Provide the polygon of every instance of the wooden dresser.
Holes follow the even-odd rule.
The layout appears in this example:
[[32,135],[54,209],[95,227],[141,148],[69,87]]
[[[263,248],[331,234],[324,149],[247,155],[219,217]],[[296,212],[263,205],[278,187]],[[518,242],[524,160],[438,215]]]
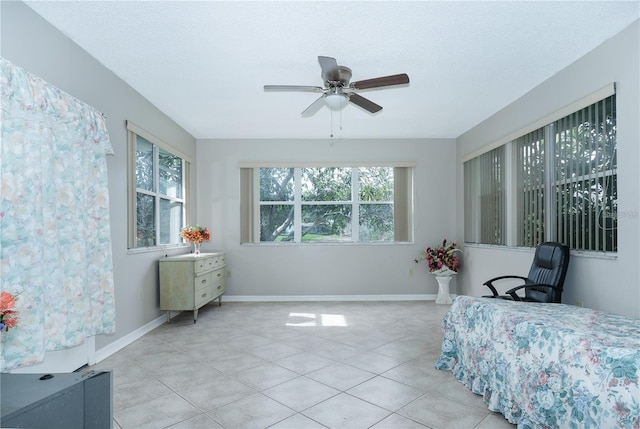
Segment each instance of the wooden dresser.
[[170,311],[193,311],[195,324],[197,320],[198,309],[214,299],[218,298],[220,306],[222,296],[225,291],[225,252],[216,252],[214,253],[202,253],[197,256],[191,254],[168,257],[164,257],[159,260],[160,290],[160,309],[167,312],[167,322],[170,322]]

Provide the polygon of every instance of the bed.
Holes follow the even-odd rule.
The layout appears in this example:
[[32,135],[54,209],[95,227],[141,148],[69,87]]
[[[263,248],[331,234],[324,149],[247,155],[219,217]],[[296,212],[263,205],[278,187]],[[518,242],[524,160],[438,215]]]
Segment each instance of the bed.
[[640,428],[640,320],[583,308],[561,304],[522,303],[498,299],[458,296],[441,323],[444,331],[441,354],[435,368],[452,371],[456,378],[472,391],[482,396],[489,409],[503,414],[507,420],[521,428]]

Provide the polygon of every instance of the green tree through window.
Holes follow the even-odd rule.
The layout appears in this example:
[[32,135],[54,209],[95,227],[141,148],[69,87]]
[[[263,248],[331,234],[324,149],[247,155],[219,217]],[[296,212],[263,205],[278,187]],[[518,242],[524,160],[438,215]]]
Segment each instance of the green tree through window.
[[129,174],[129,231],[128,248],[139,248],[181,244],[179,233],[186,215],[185,184],[189,162],[182,156],[178,155],[167,145],[131,123],[126,123],[129,134],[130,169]]
[[293,168],[271,167],[260,168],[260,241],[284,242],[288,241],[301,242],[355,242],[394,241],[394,167],[324,167]]

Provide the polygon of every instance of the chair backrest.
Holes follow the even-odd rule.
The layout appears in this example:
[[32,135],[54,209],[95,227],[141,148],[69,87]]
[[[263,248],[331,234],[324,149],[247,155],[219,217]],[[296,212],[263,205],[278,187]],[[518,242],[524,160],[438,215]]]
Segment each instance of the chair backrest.
[[529,281],[533,283],[544,284],[557,287],[558,289],[540,287],[530,288],[526,288],[526,299],[541,302],[561,303],[562,290],[569,262],[569,254],[570,256],[569,247],[560,243],[550,242],[546,242],[541,244],[537,247],[532,265],[528,275]]

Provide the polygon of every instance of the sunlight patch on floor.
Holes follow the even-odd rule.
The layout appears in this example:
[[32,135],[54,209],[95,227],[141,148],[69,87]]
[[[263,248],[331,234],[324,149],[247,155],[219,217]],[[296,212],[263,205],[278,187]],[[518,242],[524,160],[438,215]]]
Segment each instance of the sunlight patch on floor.
[[344,315],[338,314],[326,314],[304,313],[297,313],[291,312],[286,323],[286,326],[296,326],[300,327],[309,326],[331,326],[344,327],[348,326]]

